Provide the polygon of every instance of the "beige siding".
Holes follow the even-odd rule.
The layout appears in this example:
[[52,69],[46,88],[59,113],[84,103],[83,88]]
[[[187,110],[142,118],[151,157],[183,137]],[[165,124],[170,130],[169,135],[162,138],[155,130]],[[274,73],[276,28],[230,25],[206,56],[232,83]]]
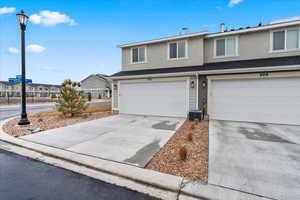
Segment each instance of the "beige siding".
[[300,55],[300,51],[283,52],[279,53],[274,53],[270,52],[270,30],[264,31],[248,33],[237,35],[238,37],[238,56],[232,57],[218,58],[214,58],[214,41],[216,38],[205,39],[204,44],[204,61],[207,63],[216,62],[220,62],[238,60],[256,59],[265,58],[275,57],[286,56]]
[[122,48],[122,71],[137,70],[160,68],[181,67],[185,66],[202,65],[203,63],[203,37],[197,37],[191,38],[186,40],[188,44],[187,55],[188,53],[188,58],[179,60],[168,60],[168,42],[164,42],[146,45],[146,58],[147,62],[140,64],[131,64],[131,48]]
[[[189,108],[190,112],[192,110],[196,110],[197,108],[197,81],[196,77],[192,77],[190,78],[189,93]],[[191,88],[191,82],[194,81],[194,88]]]

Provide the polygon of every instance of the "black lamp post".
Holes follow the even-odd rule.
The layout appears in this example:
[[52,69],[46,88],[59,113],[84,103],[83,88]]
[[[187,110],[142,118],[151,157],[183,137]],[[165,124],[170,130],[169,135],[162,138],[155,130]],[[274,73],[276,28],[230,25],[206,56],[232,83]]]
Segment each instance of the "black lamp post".
[[25,15],[24,11],[22,9],[21,12],[17,14],[16,14],[20,24],[21,34],[21,54],[22,72],[22,84],[21,86],[22,90],[21,105],[22,103],[21,110],[21,118],[19,122],[18,121],[18,125],[26,125],[30,124],[30,123],[27,117],[26,108],[26,84],[25,79],[26,81],[25,70],[25,33],[26,27],[28,20],[29,17]]

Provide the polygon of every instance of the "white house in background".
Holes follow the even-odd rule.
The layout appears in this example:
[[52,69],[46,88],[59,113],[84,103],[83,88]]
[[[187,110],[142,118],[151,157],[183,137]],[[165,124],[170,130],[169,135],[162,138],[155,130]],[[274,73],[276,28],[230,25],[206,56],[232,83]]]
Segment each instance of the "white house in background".
[[229,30],[225,30],[224,24],[221,24],[220,32],[214,33],[205,32],[191,33],[184,33],[175,36],[127,44],[119,45],[122,50],[122,70],[111,76],[113,80],[113,109],[123,113],[131,114],[185,117],[191,110],[202,110],[207,113],[210,119],[289,124],[295,124],[300,125],[300,19],[292,19],[268,24]]
[[101,74],[93,74],[80,81],[81,85],[80,89],[84,92],[86,96],[91,95],[92,98],[111,98],[111,86],[112,82],[108,75]]
[[[32,97],[58,97],[59,95],[61,86],[59,85],[49,84],[31,83],[27,83],[26,86],[26,95]],[[21,83],[14,83],[6,81],[0,81],[0,97],[20,97],[21,95]]]

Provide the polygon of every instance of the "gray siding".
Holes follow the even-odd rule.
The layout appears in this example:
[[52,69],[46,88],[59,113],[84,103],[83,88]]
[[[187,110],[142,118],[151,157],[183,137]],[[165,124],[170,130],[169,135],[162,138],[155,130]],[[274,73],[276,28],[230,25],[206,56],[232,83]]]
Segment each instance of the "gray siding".
[[101,88],[106,89],[106,85],[107,87],[108,85],[106,81],[95,76],[90,76],[90,77],[86,79],[81,82],[81,88],[84,89],[96,89]]
[[113,92],[113,97],[112,95],[113,101],[113,106],[112,104],[113,109],[118,109],[118,88],[119,90],[118,85],[118,81],[113,81],[113,85],[115,85],[116,83],[117,87],[112,86],[114,87],[112,88]]
[[[190,112],[192,110],[196,110],[197,108],[197,81],[196,77],[192,77],[190,78],[189,93],[189,108]],[[194,88],[191,88],[191,82],[194,81]]]
[[140,64],[131,64],[131,48],[122,48],[122,71],[137,70],[148,69],[159,68],[180,67],[185,66],[202,65],[204,56],[203,51],[203,37],[198,36],[194,38],[186,39],[188,44],[188,51],[187,49],[188,58],[179,60],[168,60],[168,42],[164,42],[146,45],[146,58],[147,62]]
[[[234,36],[238,36],[238,56],[221,58],[214,58],[214,42],[215,38],[204,39],[204,60],[206,63],[217,62],[240,60],[255,59],[275,57],[286,56],[300,55],[300,51],[296,51],[284,52],[278,53],[270,52],[270,31],[269,30],[265,31],[262,31],[242,34]],[[219,39],[223,37],[218,37]],[[300,26],[293,26],[296,27]],[[279,29],[280,30],[283,28]]]
[[[199,83],[198,88],[198,102],[199,108],[200,110],[204,110],[205,114],[207,113],[207,90],[208,92],[207,88],[207,77],[205,75],[201,76],[203,75],[199,76],[198,83]],[[206,87],[204,88],[203,89],[202,83],[205,82],[206,82]]]

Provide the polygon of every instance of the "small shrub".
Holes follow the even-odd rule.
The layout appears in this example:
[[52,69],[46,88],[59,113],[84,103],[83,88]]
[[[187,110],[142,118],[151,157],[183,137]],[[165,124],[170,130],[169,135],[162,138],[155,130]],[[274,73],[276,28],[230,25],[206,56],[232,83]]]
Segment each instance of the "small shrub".
[[37,122],[38,121],[39,122],[43,122],[43,119],[42,118],[38,118]]
[[194,130],[195,129],[195,125],[194,122],[191,126],[191,129]]
[[188,141],[192,141],[193,139],[193,133],[191,132],[189,133],[188,133],[187,137]]
[[180,159],[181,160],[185,161],[187,157],[187,148],[185,146],[181,146],[183,147],[180,147],[179,151],[179,155]]

